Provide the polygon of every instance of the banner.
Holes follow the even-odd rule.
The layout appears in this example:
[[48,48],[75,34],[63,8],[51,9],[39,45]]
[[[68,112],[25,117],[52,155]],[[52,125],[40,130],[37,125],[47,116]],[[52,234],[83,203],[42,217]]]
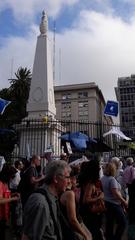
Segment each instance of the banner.
[[107,103],[104,110],[104,114],[106,115],[113,116],[117,117],[118,113],[118,102],[112,101],[107,101]]
[[0,99],[0,113],[2,116],[3,112],[4,114],[5,108],[12,102],[1,98]]

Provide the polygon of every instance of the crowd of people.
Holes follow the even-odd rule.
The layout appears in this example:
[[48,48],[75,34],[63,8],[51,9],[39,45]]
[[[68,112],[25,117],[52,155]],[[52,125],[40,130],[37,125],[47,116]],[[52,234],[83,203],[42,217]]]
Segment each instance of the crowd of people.
[[0,239],[6,240],[6,227],[9,220],[17,240],[51,240],[121,240],[126,228],[128,235],[128,240],[135,240],[135,170],[134,159],[130,157],[123,161],[117,157],[113,157],[106,162],[101,162],[97,159],[88,159],[85,161],[79,161],[78,164],[68,163],[66,155],[62,155],[60,160],[54,160],[49,162],[43,170],[41,167],[41,157],[34,154],[29,162],[15,161],[14,165],[10,165],[5,163],[0,173]]

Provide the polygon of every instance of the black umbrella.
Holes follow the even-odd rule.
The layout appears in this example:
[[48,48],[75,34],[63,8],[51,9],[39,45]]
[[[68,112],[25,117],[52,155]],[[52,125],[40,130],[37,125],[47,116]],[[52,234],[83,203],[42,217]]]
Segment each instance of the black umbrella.
[[114,150],[108,145],[106,143],[99,139],[94,139],[97,141],[95,142],[90,142],[87,144],[87,148],[90,152],[94,153],[92,152],[109,152]]

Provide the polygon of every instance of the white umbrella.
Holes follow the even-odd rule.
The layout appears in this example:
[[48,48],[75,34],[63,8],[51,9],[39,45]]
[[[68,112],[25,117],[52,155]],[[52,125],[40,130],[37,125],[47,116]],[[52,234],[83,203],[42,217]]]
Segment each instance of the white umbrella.
[[117,129],[116,127],[112,127],[112,129],[107,132],[103,134],[103,137],[105,137],[111,134],[117,135],[118,136],[123,139],[127,140],[131,140],[132,139],[128,137],[121,131],[120,130],[117,126]]

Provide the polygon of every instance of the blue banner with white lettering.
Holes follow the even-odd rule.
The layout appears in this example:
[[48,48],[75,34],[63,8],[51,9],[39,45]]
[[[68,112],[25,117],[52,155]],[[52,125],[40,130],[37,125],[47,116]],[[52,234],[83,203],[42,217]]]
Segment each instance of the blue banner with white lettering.
[[104,110],[104,114],[111,116],[113,116],[117,117],[118,113],[118,102],[114,101],[107,101],[107,103]]
[[3,112],[4,114],[5,108],[12,102],[1,98],[0,99],[0,113],[2,116]]

